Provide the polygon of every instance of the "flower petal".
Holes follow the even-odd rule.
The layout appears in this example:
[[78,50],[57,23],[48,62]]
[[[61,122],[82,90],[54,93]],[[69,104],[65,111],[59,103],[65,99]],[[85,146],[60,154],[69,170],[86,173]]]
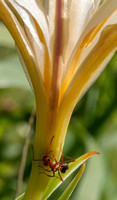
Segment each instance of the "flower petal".
[[85,36],[95,27],[107,18],[112,15],[112,14],[117,8],[117,0],[105,0],[103,4],[102,2],[102,4],[97,10],[94,14],[93,16],[84,29],[82,34],[78,42],[77,43],[76,48],[77,48]]
[[83,46],[84,44],[83,52],[80,59],[80,65],[86,57],[93,48],[99,39],[99,38],[101,34],[101,33],[106,26],[111,25],[116,23],[117,15],[117,10],[115,10],[112,14],[93,29],[84,39],[84,43]]
[[[42,32],[46,42],[49,54],[50,55],[49,45],[49,41],[50,39],[49,34],[48,21],[43,8],[41,3],[39,2],[41,1],[32,0],[28,1],[30,0],[17,1],[19,0],[13,0],[18,4],[27,10],[32,16],[36,21],[40,28]],[[41,37],[40,39],[42,39]]]
[[9,31],[13,37],[18,48],[19,49],[23,59],[27,68],[27,70],[31,80],[35,94],[35,95],[39,101],[39,105],[40,109],[43,107],[45,107],[46,103],[44,105],[44,102],[46,102],[45,93],[45,92],[42,81],[38,73],[37,72],[36,68],[35,64],[36,65],[33,53],[30,45],[25,35],[23,30],[15,16],[7,5],[4,0],[1,0],[0,3],[0,18],[7,27]]
[[70,11],[69,18],[70,16],[69,31],[69,40],[66,51],[65,62],[65,66],[67,62],[77,42],[84,28],[90,19],[92,15],[94,8],[94,0],[72,0],[71,3],[70,7]]
[[43,35],[42,35],[39,27],[35,20],[34,22],[33,18],[34,19],[28,10],[27,10],[23,7],[18,4],[13,0],[9,0],[11,9],[15,8],[21,18],[22,18],[23,22],[24,29],[26,33],[26,35],[29,41],[33,51],[35,58],[36,65],[37,69],[37,72],[41,72],[42,78],[44,82],[44,84],[46,91],[47,95],[49,93],[51,77],[50,73],[50,59],[48,54],[47,45],[45,44],[45,40],[43,39]]
[[[63,79],[62,83],[61,92],[64,93],[76,71],[82,63],[83,61],[89,53],[93,48],[97,42],[103,29],[108,25],[113,24],[116,22],[117,16],[117,10],[115,10],[109,17],[104,20],[91,31],[89,33],[84,39],[80,45],[78,47],[75,53],[75,54],[72,55],[70,62],[66,68],[66,69],[63,75]],[[61,96],[60,98],[62,98]]]
[[44,79],[44,46],[39,39],[37,31],[33,20],[31,15],[27,11],[12,0],[9,0],[9,1],[11,4],[11,10],[13,6],[13,9],[14,7],[22,19],[24,24],[23,23],[26,34],[27,37],[34,52],[34,56],[35,55],[38,62],[37,63],[37,68],[41,67],[39,68],[41,69],[37,69],[40,70],[42,76]]
[[107,27],[104,29],[98,42],[95,46],[91,52],[86,58],[80,67],[77,71],[65,94],[63,102],[64,102],[62,106],[64,105],[64,110],[66,105],[66,107],[71,107],[72,110],[77,102],[87,90],[91,85],[97,78],[103,70],[109,60],[110,60],[117,48],[117,24],[114,25],[111,25]]

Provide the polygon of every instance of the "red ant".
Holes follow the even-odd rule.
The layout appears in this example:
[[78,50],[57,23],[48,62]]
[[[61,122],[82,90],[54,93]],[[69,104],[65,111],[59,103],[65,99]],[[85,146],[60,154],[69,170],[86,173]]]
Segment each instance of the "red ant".
[[[53,141],[54,136],[53,136],[50,143],[50,151],[46,154],[48,155],[44,156],[42,160],[36,159],[35,160],[33,155],[33,161],[43,161],[44,166],[47,166],[51,169],[49,170],[39,165],[39,167],[40,167],[46,171],[48,172],[52,172],[54,174],[52,175],[46,174],[45,172],[41,172],[39,173],[44,173],[46,175],[50,177],[54,177],[59,178],[63,183],[63,180],[60,173],[61,170],[61,173],[64,173],[68,170],[69,166],[68,168],[68,163],[74,162],[75,160],[67,156],[63,155],[63,152],[62,155],[61,161],[57,161],[51,149],[52,139]],[[71,160],[63,162],[63,156],[64,156],[67,158]],[[50,156],[47,156],[51,153],[53,157],[54,162],[53,160],[52,162],[52,158],[51,160]],[[55,176],[55,171],[59,171],[58,172],[59,177]]]

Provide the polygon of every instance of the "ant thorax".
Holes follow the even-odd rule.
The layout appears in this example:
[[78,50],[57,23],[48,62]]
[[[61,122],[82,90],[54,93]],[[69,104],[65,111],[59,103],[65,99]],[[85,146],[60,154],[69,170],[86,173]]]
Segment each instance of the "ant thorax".
[[52,161],[49,165],[52,170],[55,170],[60,168],[60,167],[59,163],[53,162]]

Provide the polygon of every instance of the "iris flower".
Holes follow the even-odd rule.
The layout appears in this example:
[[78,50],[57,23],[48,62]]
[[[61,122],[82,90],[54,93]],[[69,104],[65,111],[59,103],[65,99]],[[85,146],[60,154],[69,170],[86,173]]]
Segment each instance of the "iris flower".
[[[36,131],[34,141],[34,157],[37,159],[41,159],[49,151],[51,138],[54,136],[52,144],[52,150],[58,161],[61,155],[68,125],[74,108],[77,103],[104,69],[106,65],[113,55],[117,48],[117,0],[106,0],[100,5],[100,0],[18,0],[0,0],[0,18],[7,27],[15,41],[21,61],[35,95],[36,105]],[[49,177],[39,173],[38,162],[33,162],[32,172],[24,199],[41,199],[44,191],[50,178]]]

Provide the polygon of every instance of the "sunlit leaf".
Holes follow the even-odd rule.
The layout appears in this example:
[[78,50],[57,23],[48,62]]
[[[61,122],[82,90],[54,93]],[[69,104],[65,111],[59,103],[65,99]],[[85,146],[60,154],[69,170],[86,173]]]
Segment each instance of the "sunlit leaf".
[[72,181],[64,192],[59,199],[60,200],[64,200],[69,199],[70,196],[78,183],[80,179],[81,178],[85,168],[85,164],[84,162],[80,170],[73,180]]
[[24,193],[17,198],[14,200],[22,200],[24,196]]
[[[64,181],[81,165],[91,156],[95,154],[100,154],[96,152],[90,152],[88,153],[87,153],[80,157],[75,160],[75,162],[70,163],[69,166],[69,170],[64,174],[62,174],[62,177]],[[55,190],[62,184],[62,181],[61,181],[55,177],[53,177],[50,181],[48,185],[42,198],[43,200],[50,196],[54,191]],[[57,177],[57,173],[56,171],[56,175]]]

